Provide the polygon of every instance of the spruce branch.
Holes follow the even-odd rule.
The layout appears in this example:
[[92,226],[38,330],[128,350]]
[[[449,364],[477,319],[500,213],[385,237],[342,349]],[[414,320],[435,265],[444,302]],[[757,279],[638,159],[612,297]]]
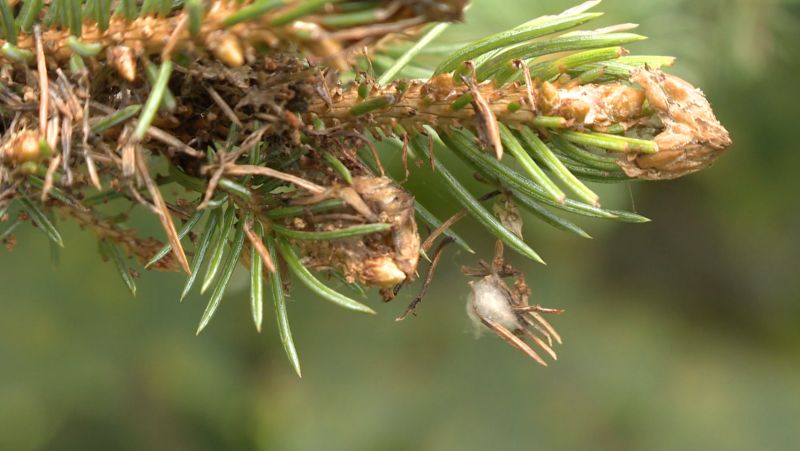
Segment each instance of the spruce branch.
[[[54,215],[72,219],[97,236],[102,257],[112,261],[130,292],[136,291],[131,257],[146,268],[187,273],[181,300],[196,286],[210,295],[196,332],[204,331],[219,308],[237,266],[250,270],[249,308],[258,331],[264,322],[264,289],[272,295],[281,342],[298,376],[301,368],[289,325],[286,298],[290,274],[321,298],[349,310],[374,314],[374,309],[331,287],[323,274],[359,290],[375,286],[387,301],[421,273],[420,261],[431,261],[423,286],[405,314],[415,312],[433,279],[435,266],[451,241],[471,254],[475,251],[451,227],[462,218],[471,217],[499,242],[494,261],[464,271],[475,278],[468,311],[485,326],[541,364],[546,364],[534,347],[555,359],[553,344],[562,340],[541,314],[561,312],[529,305],[524,277],[503,259],[504,246],[531,260],[545,263],[525,237],[520,207],[551,226],[586,238],[590,235],[564,214],[634,223],[647,222],[643,216],[605,206],[589,182],[674,179],[706,168],[732,143],[700,90],[662,70],[675,62],[670,56],[631,56],[625,47],[643,39],[630,23],[593,30],[582,28],[599,16],[593,1],[460,46],[432,44],[450,23],[461,20],[466,1],[378,0],[135,1],[131,0],[0,0],[0,239],[11,249],[18,225],[31,220],[56,246],[65,245]],[[450,219],[422,206],[402,184],[413,173],[423,173],[460,207]],[[135,205],[153,212],[163,227],[164,242],[140,236],[118,213]],[[451,153],[467,164],[486,185],[484,193],[472,193],[440,156]],[[400,158],[405,179],[385,174],[381,158]],[[431,228],[423,244],[418,223]],[[513,288],[502,279],[514,276]],[[427,254],[438,240],[432,260]]]

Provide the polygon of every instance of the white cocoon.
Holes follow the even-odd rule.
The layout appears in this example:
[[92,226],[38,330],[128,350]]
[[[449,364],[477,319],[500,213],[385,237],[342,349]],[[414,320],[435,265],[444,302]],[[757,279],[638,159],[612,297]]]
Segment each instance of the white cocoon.
[[469,301],[467,305],[467,312],[471,319],[478,325],[482,325],[479,317],[491,320],[511,331],[522,328],[516,315],[505,293],[500,287],[495,279],[495,276],[488,276],[476,282],[469,282],[472,289]]

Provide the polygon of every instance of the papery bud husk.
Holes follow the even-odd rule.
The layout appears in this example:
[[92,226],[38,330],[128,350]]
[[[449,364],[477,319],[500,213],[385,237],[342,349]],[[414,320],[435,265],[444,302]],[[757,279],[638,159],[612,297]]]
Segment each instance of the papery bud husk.
[[654,139],[659,149],[655,154],[637,155],[618,163],[629,176],[644,179],[653,180],[674,179],[704,169],[713,163],[732,143],[728,132],[716,118],[708,101],[701,91],[682,79],[656,70],[639,69],[632,72],[630,80],[642,86],[650,107],[655,109],[664,129]]
[[[381,232],[352,238],[320,241],[295,241],[303,251],[304,263],[317,270],[332,269],[341,273],[349,283],[357,283],[384,288],[415,278],[420,249],[420,240],[415,220],[414,203],[413,197],[406,191],[387,177],[358,176],[353,178],[353,188],[373,213],[375,221],[391,224],[392,228],[386,232]],[[316,230],[331,230],[346,227],[344,223],[326,219],[323,214],[316,218],[306,218],[307,227]],[[330,188],[331,193],[350,188],[343,186],[335,185]],[[347,215],[353,216],[353,208],[347,207]],[[362,214],[362,222],[370,222]]]

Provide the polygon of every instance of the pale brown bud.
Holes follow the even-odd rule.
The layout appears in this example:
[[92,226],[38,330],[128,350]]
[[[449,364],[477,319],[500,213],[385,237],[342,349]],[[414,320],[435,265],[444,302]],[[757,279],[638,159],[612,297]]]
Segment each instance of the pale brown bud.
[[14,164],[22,164],[28,162],[37,162],[41,160],[42,156],[39,145],[39,138],[37,132],[30,130],[25,130],[18,133],[9,140],[2,150],[3,157]]
[[135,80],[137,73],[137,66],[136,57],[133,50],[129,47],[125,46],[116,46],[110,50],[110,59],[117,72],[127,81],[132,82]]
[[236,35],[228,32],[213,33],[209,38],[212,51],[216,57],[230,67],[239,67],[243,65],[245,61],[244,52],[240,41]]
[[18,138],[17,147],[17,158],[19,162],[36,161],[40,159],[41,155],[37,133],[33,131],[26,131]]
[[406,280],[406,274],[401,270],[390,256],[382,256],[365,261],[361,276],[368,285],[384,288],[391,287],[400,283]]

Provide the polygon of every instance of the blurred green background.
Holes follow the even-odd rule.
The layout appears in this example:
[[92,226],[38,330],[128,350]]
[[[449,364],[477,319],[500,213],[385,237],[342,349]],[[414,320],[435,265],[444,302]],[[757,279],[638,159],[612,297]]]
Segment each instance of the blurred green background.
[[[0,257],[0,450],[79,449],[469,450],[512,449],[674,450],[678,449],[787,450],[800,447],[800,279],[798,272],[800,233],[797,132],[800,61],[800,2],[769,0],[608,0],[599,8],[608,13],[601,23],[636,22],[651,39],[629,47],[635,52],[671,54],[680,58],[672,71],[703,87],[736,144],[711,170],[678,181],[602,188],[606,206],[636,209],[654,221],[645,225],[583,222],[595,240],[581,240],[530,221],[525,235],[550,264],[546,267],[523,263],[537,303],[569,310],[553,322],[565,338],[558,363],[542,369],[491,335],[476,340],[463,310],[468,288],[458,268],[474,261],[453,249],[443,257],[442,271],[416,317],[396,323],[412,292],[388,305],[376,305],[379,316],[372,318],[347,313],[298,289],[288,307],[305,377],[298,379],[285,359],[269,312],[261,335],[253,330],[243,272],[208,329],[199,338],[193,335],[205,301],[195,294],[179,306],[180,275],[144,273],[136,299],[129,296],[111,264],[101,264],[93,239],[70,223],[63,224],[67,244],[57,269],[48,264],[48,243],[31,227],[19,232],[17,249]],[[455,27],[450,39],[475,37],[570,7],[578,1],[476,0],[464,26]],[[458,229],[490,256],[490,240],[466,220]],[[451,202],[425,188],[420,198],[451,214]]]

